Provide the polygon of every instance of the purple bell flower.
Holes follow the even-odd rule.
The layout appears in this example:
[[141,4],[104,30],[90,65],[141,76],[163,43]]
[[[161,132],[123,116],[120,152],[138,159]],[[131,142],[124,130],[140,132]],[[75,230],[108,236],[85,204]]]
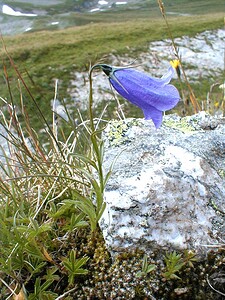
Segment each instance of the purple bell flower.
[[175,73],[173,67],[171,66],[166,74],[160,78],[154,78],[147,75],[147,74],[128,67],[129,68],[119,68],[108,66],[110,65],[101,64],[100,67],[108,77],[110,82],[116,91],[123,97],[135,105],[142,109],[146,120],[151,119],[157,129],[161,126],[163,116],[162,112],[169,110],[176,106],[176,105],[180,99],[179,92],[174,86],[169,83]]

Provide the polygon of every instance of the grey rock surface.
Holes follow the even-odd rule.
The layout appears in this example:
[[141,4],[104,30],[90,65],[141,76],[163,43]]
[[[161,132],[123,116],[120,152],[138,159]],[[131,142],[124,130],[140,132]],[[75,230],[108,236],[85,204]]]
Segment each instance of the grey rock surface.
[[138,248],[148,252],[159,249],[191,249],[203,254],[213,247],[218,247],[225,242],[225,120],[214,118],[202,112],[197,115],[183,118],[173,115],[164,118],[163,126],[157,131],[150,121],[139,119],[128,119],[121,121],[111,121],[105,131],[104,135],[106,151],[104,167],[106,171],[114,164],[112,174],[108,182],[105,193],[105,198],[107,205],[105,212],[100,221],[100,225],[106,242],[112,254],[127,249]]

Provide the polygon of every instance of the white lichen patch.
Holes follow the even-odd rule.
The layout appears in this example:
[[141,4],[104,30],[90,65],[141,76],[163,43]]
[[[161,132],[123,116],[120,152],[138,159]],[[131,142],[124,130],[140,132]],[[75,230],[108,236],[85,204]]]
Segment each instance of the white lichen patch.
[[175,120],[171,118],[170,119],[164,120],[163,124],[166,126],[170,127],[174,129],[177,129],[185,133],[192,133],[196,132],[195,128],[190,124],[186,118],[176,118]]
[[220,170],[219,168],[218,173],[221,178],[225,178],[225,170],[221,169]]
[[133,127],[138,125],[138,119],[129,119],[127,120],[114,120],[108,123],[108,124],[104,132],[104,137],[107,141],[110,146],[117,146],[128,143],[129,142],[134,138],[129,132],[129,128]]

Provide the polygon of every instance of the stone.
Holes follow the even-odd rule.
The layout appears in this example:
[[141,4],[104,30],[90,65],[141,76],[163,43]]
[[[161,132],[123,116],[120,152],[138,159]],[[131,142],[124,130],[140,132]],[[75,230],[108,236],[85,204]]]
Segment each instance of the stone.
[[225,119],[212,117],[202,111],[200,114],[182,118],[175,115],[165,116],[162,127],[156,130],[151,121],[140,119],[128,119],[110,122],[104,132],[103,137],[105,144],[105,155],[104,168],[106,172],[112,168],[112,173],[105,190],[106,209],[100,221],[100,226],[107,245],[112,255],[119,252],[138,248],[148,253],[159,249],[170,250],[183,250],[188,249],[196,251],[200,255],[204,255],[209,249],[220,247],[225,241]]

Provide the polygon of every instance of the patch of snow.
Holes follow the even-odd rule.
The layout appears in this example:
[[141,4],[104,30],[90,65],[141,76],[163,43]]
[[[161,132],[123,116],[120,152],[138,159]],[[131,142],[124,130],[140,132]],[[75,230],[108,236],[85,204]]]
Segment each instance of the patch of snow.
[[51,22],[51,25],[58,25],[60,23],[57,21],[53,22]]
[[103,0],[101,1],[102,0],[98,1],[98,4],[101,5],[107,5],[108,3],[108,2]]
[[7,15],[16,16],[22,16],[33,17],[37,16],[37,14],[27,13],[21,13],[20,11],[16,11],[9,6],[4,4],[2,7],[2,13]]
[[125,2],[117,2],[114,4],[119,5],[124,5],[128,3],[124,1]]
[[95,12],[100,11],[100,8],[93,8],[95,9],[91,9],[90,12]]

